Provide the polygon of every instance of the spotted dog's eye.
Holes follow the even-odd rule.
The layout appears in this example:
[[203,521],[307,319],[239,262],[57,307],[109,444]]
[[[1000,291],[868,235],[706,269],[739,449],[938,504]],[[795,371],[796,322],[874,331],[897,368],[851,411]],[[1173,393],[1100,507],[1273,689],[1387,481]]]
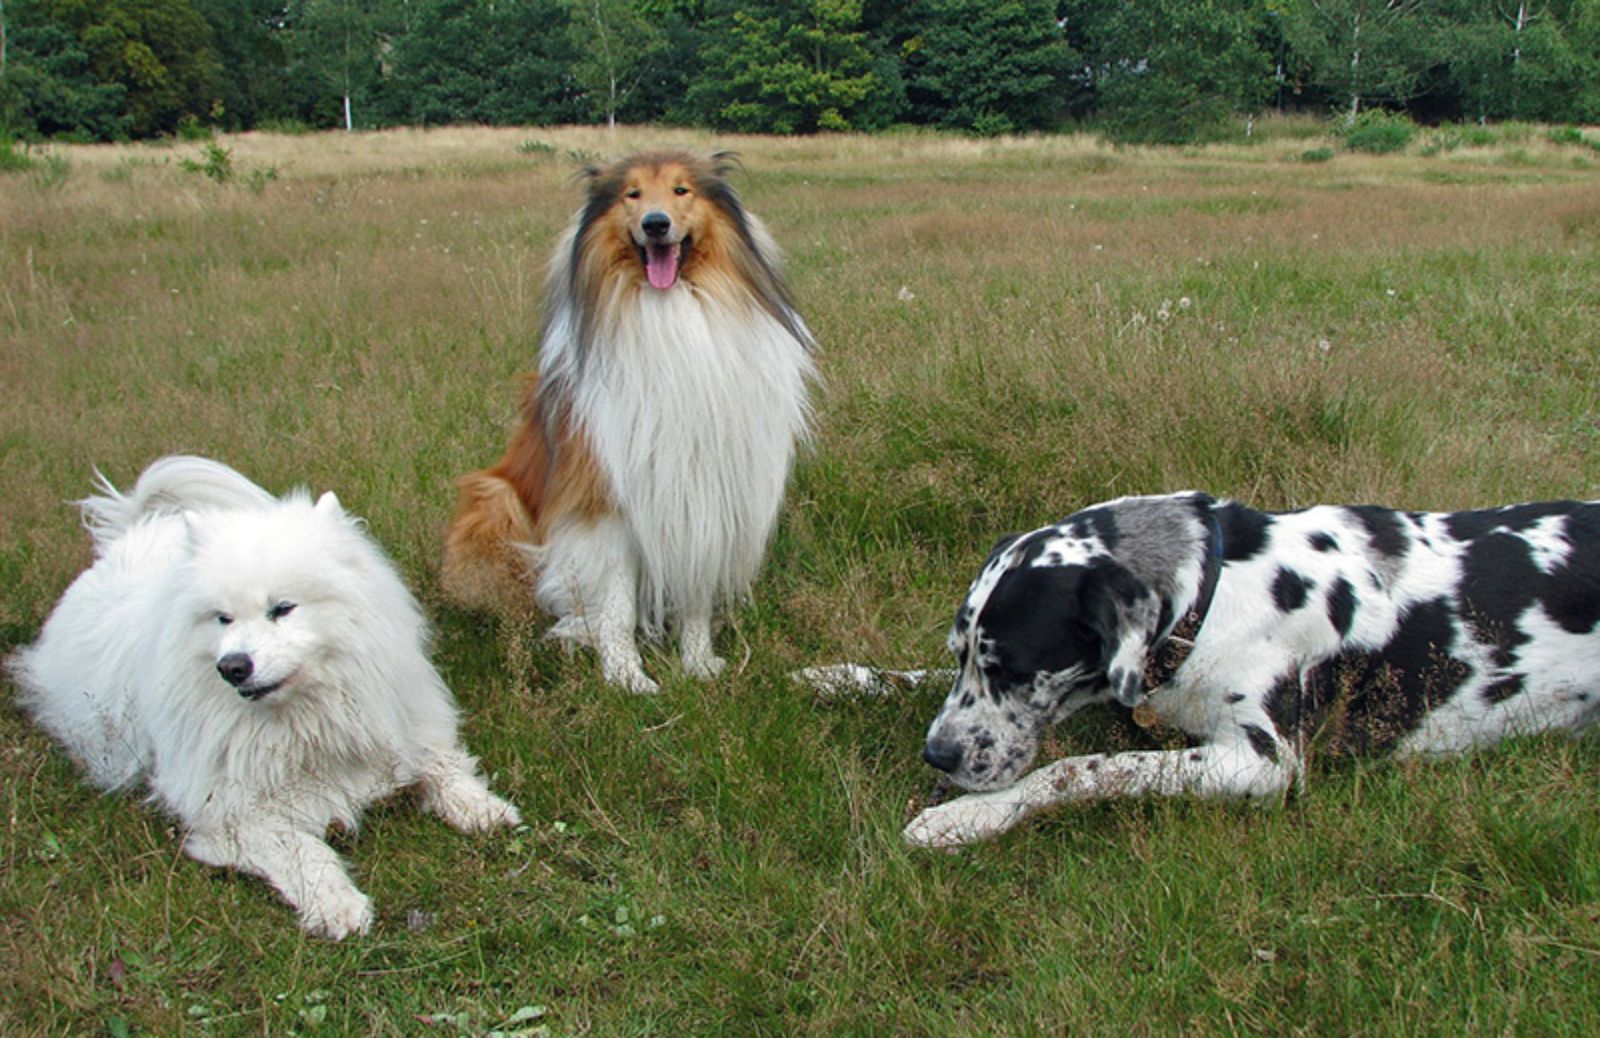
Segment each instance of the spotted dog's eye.
[[690,188],[680,185],[674,188],[674,194],[680,196],[686,195],[690,193]]
[[296,607],[296,603],[285,601],[281,601],[273,605],[268,611],[267,615],[269,619],[275,622],[292,613]]
[[229,614],[220,612],[217,613],[215,618],[219,625],[226,626],[233,622],[233,617]]

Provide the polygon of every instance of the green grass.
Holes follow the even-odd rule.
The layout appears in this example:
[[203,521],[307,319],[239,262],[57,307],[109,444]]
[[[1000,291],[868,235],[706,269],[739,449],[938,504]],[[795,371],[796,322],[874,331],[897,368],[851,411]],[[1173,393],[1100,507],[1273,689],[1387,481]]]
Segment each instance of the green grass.
[[[0,651],[28,641],[89,553],[71,508],[97,466],[121,483],[161,453],[199,451],[234,464],[271,488],[335,489],[393,554],[437,625],[437,660],[464,708],[466,741],[529,820],[517,833],[467,839],[396,799],[339,844],[380,915],[372,935],[335,946],[306,938],[264,884],[183,859],[171,822],[134,798],[102,798],[81,785],[63,754],[13,710],[0,711],[0,1034],[729,1035],[1202,1034],[1592,1034],[1600,1030],[1600,743],[1545,738],[1439,764],[1321,761],[1304,789],[1271,811],[1187,800],[1112,803],[1050,814],[995,842],[952,855],[909,851],[898,830],[932,785],[919,746],[939,693],[824,704],[786,680],[791,667],[821,662],[938,663],[947,619],[992,540],[1116,494],[1198,487],[1270,508],[1355,500],[1431,509],[1594,493],[1600,465],[1600,186],[1569,141],[1531,132],[1416,153],[1304,162],[1309,133],[1276,127],[1244,146],[1113,151],[1081,138],[965,140],[929,135],[718,140],[682,131],[629,131],[527,130],[229,137],[239,168],[278,171],[260,185],[197,178],[143,146],[63,147],[52,177],[9,176],[0,203]],[[600,685],[593,661],[444,603],[436,568],[456,475],[496,457],[536,344],[544,255],[576,201],[567,157],[664,141],[741,151],[743,196],[787,248],[796,295],[823,344],[817,426],[755,596],[718,636],[733,670],[703,687],[651,656],[663,694],[633,699]],[[1140,744],[1143,734],[1104,712],[1062,726],[1053,754]]]

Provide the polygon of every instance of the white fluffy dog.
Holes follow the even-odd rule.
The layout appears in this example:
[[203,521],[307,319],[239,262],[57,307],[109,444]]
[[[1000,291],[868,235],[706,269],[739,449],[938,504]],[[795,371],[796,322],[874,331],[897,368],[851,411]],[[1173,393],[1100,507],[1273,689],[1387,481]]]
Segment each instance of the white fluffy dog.
[[149,466],[126,496],[100,477],[101,494],[78,503],[94,541],[95,563],[68,588],[35,644],[17,652],[8,663],[20,689],[19,703],[81,763],[93,783],[109,792],[145,780],[153,798],[182,822],[185,852],[206,864],[243,870],[266,879],[298,911],[305,930],[335,939],[370,928],[373,909],[324,838],[329,825],[354,828],[365,805],[405,786],[419,786],[423,805],[463,832],[519,823],[517,808],[491,793],[458,739],[454,701],[426,654],[428,632],[422,613],[384,553],[330,492],[315,502],[302,490],[277,499],[225,465],[198,457],[168,457]]

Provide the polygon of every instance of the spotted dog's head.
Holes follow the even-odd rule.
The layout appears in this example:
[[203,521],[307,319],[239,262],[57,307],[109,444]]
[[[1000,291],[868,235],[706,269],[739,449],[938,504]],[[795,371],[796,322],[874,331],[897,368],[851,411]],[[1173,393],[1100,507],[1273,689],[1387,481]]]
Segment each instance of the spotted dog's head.
[[1180,618],[1209,595],[1220,561],[1220,536],[1208,495],[1186,493],[1166,496],[1122,498],[1088,508],[1055,525],[1001,540],[993,549],[958,612],[947,641],[959,668],[954,685],[928,732],[924,757],[961,787],[973,790],[999,789],[1011,784],[1033,761],[1042,729],[1084,706],[1113,699],[1132,707],[1144,696],[1143,676],[1149,654],[1166,638]]

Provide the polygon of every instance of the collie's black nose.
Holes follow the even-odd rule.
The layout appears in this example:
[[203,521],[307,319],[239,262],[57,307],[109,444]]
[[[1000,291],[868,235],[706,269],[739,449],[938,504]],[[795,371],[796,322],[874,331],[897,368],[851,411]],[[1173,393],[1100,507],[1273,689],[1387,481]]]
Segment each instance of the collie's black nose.
[[944,773],[950,773],[956,770],[961,764],[963,753],[962,747],[952,741],[941,739],[930,739],[925,746],[923,755],[928,764]]
[[641,229],[646,236],[653,239],[659,239],[665,237],[670,231],[672,227],[672,220],[669,215],[658,210],[645,214],[641,221]]
[[238,687],[248,680],[253,672],[253,662],[248,654],[235,652],[224,655],[217,663],[217,669],[221,676],[233,686]]

